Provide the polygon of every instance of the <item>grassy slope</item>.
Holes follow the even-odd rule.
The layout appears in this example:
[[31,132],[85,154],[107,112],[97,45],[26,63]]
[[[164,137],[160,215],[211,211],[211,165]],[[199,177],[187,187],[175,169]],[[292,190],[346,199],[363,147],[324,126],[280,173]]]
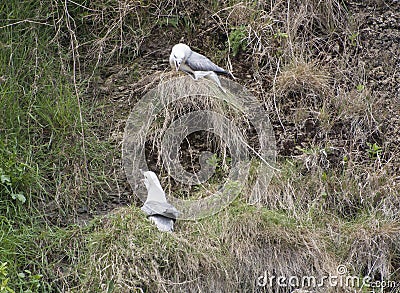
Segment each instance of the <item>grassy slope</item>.
[[[106,4],[94,1],[89,8],[52,1],[11,1],[1,4],[0,73],[0,212],[0,263],[0,282],[9,279],[5,286],[16,291],[104,291],[127,292],[137,287],[149,292],[166,291],[252,291],[257,277],[265,272],[269,275],[322,276],[335,273],[338,264],[345,264],[352,274],[358,276],[371,275],[374,279],[399,280],[399,242],[400,238],[398,184],[399,158],[397,109],[390,102],[396,94],[394,86],[382,84],[368,65],[368,56],[360,48],[370,42],[356,19],[335,1],[310,1],[292,7],[287,15],[287,1],[277,1],[273,6],[211,2],[211,12],[200,3],[175,7],[167,0],[148,5],[120,6],[116,0]],[[142,65],[150,62],[146,54],[156,49],[153,67],[163,71],[170,46],[181,38],[183,33],[189,43],[221,63],[230,55],[236,76],[263,101],[270,113],[278,143],[278,166],[281,171],[273,178],[265,197],[257,200],[257,205],[249,207],[248,191],[228,209],[215,216],[196,222],[179,222],[175,234],[162,234],[146,221],[137,205],[121,208],[80,225],[82,218],[101,209],[101,203],[113,201],[114,195],[130,201],[120,166],[120,126],[130,109],[125,97],[131,97],[130,89],[120,89],[121,85],[139,88],[144,82],[136,83],[137,79],[159,73]],[[389,58],[381,58],[387,79],[395,78],[394,62]],[[135,64],[127,70],[110,64]],[[228,38],[231,43],[231,55],[225,50]],[[140,89],[134,92],[133,102],[142,94]],[[216,14],[204,22],[204,15]],[[287,292],[286,288],[280,287],[273,290]],[[20,20],[30,20],[18,24],[8,25]],[[200,33],[206,37],[201,40],[195,37]],[[160,41],[155,45],[149,41],[155,38]]]

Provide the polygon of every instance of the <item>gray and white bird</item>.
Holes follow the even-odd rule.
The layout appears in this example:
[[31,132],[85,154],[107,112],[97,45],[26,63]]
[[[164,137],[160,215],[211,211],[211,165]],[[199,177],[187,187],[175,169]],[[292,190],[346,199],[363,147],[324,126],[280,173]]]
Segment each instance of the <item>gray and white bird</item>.
[[151,221],[154,222],[160,231],[169,232],[173,230],[173,225],[180,213],[176,208],[167,202],[164,190],[162,189],[161,185],[157,176],[154,172],[150,171],[141,171],[145,178],[143,180],[147,189],[148,193],[147,199],[141,209],[143,211],[146,213]]
[[196,80],[203,77],[207,78],[215,82],[219,87],[225,91],[222,87],[219,79],[217,74],[225,74],[230,76],[234,78],[231,73],[216,65],[211,60],[204,56],[191,50],[189,46],[182,43],[180,43],[173,46],[170,56],[169,60],[171,67],[177,71],[180,70],[190,75]]

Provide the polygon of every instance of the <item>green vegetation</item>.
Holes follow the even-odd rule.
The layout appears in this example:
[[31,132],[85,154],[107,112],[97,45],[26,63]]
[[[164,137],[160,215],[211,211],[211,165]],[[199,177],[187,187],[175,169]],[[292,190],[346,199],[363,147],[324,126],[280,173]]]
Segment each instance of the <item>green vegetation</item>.
[[357,41],[359,34],[358,32],[354,32],[350,34],[349,37],[350,42],[352,46],[357,46]]
[[376,158],[380,157],[383,151],[381,147],[376,143],[369,143],[367,142],[368,149],[367,150],[368,154],[370,158]]
[[245,50],[245,49],[247,45],[247,41],[246,37],[247,37],[246,33],[247,33],[246,27],[242,25],[238,27],[231,31],[228,38],[230,44],[232,48],[232,52],[233,56],[236,56],[241,50]]
[[[338,264],[345,264],[351,275],[363,277],[367,274],[374,280],[399,280],[400,251],[399,174],[400,158],[398,105],[392,100],[397,91],[398,64],[392,55],[373,55],[383,51],[374,42],[381,27],[364,30],[366,13],[348,17],[359,10],[338,1],[274,1],[256,4],[252,1],[212,1],[206,5],[200,1],[73,1],[11,0],[0,3],[0,292],[182,292],[209,291],[240,292],[253,291],[256,278],[264,274],[280,276],[324,276],[335,274]],[[132,108],[148,89],[170,75],[165,72],[170,47],[181,40],[212,59],[217,55],[223,68],[229,51],[234,75],[265,105],[274,128],[278,150],[277,171],[261,197],[254,197],[251,191],[256,181],[258,158],[252,158],[251,179],[240,196],[228,207],[216,215],[197,221],[178,221],[175,233],[160,233],[145,217],[139,207],[140,203],[127,184],[121,164],[121,143],[125,121]],[[218,178],[225,176],[231,162],[227,155],[216,153],[206,162],[217,169]],[[147,155],[152,167],[161,165],[150,148]],[[377,4],[376,13],[389,14],[386,6]],[[201,137],[191,145],[203,148]],[[388,29],[382,42],[393,38]],[[205,186],[195,186],[196,192],[202,193]],[[273,292],[286,292],[284,288],[274,287]],[[374,68],[361,68],[360,59],[365,64]],[[256,144],[253,133],[247,135]],[[234,181],[227,187],[236,188]]]

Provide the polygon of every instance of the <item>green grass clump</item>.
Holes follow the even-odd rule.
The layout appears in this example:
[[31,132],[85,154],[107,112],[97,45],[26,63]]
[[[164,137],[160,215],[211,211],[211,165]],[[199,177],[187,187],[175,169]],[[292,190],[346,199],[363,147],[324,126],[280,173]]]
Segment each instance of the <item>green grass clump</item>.
[[247,43],[247,32],[246,27],[243,25],[232,30],[229,35],[228,40],[229,38],[229,43],[232,48],[232,52],[233,56],[235,56],[241,51],[246,49]]

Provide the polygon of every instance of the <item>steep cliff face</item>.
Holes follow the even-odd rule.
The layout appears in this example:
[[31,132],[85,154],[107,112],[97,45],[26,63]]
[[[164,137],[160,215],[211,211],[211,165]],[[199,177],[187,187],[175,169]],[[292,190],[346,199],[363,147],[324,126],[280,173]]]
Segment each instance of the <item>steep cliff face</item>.
[[[353,292],[365,288],[394,292],[399,285],[400,245],[400,1],[285,1],[195,1],[191,0],[123,1],[9,1],[0,4],[0,284],[9,291],[112,292],[306,292]],[[270,168],[260,158],[264,145],[250,116],[229,99],[214,101],[221,91],[206,97],[189,95],[150,116],[148,107],[135,118],[149,127],[136,143],[144,145],[143,153],[148,169],[157,174],[169,200],[174,196],[179,202],[209,198],[226,183],[234,195],[238,185],[228,180],[235,150],[210,127],[190,134],[177,147],[177,159],[186,173],[198,173],[205,169],[216,171],[205,183],[193,184],[175,178],[165,162],[164,139],[179,118],[193,111],[211,111],[225,117],[238,128],[249,154],[249,171],[240,193],[229,205],[206,217],[193,220],[178,219],[173,233],[160,233],[140,210],[142,202],[124,169],[122,152],[127,118],[157,85],[183,75],[170,69],[168,61],[172,46],[182,41],[233,74],[237,79],[228,81],[221,78],[223,85],[237,83],[246,88],[270,122],[276,146],[276,164]],[[273,174],[268,184],[259,181],[266,169]]]

